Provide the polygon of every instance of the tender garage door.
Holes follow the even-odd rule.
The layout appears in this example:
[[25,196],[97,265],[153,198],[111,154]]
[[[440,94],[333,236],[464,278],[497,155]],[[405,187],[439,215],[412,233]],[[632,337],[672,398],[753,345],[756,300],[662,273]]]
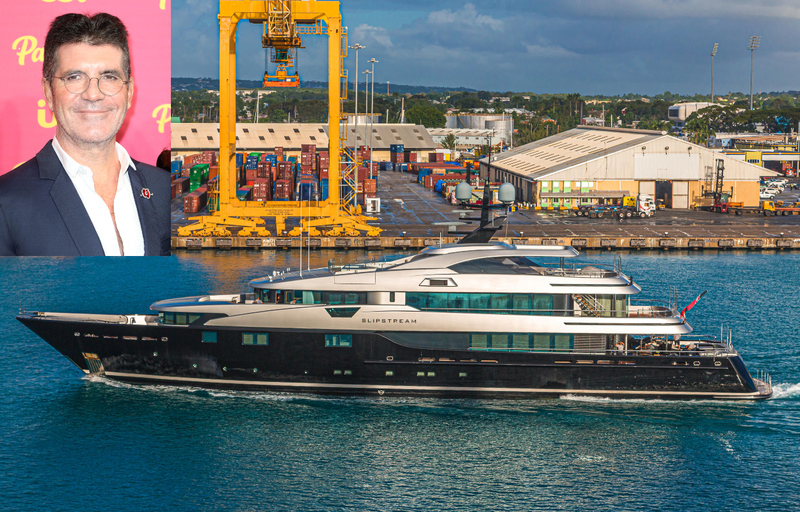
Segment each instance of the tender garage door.
[[677,182],[673,182],[672,199],[672,209],[689,209],[689,182]]

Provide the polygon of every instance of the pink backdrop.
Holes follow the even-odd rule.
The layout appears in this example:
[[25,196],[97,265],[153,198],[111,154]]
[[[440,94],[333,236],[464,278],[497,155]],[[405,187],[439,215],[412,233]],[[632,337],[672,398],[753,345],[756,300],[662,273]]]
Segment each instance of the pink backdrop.
[[44,39],[50,23],[57,15],[73,12],[91,14],[104,11],[119,17],[128,28],[133,77],[135,82],[133,103],[117,138],[134,159],[153,165],[162,150],[170,147],[170,57],[171,51],[170,0],[2,0],[0,8],[0,68],[2,72],[0,83],[0,175],[33,157],[55,133],[55,121],[45,102],[41,84]]

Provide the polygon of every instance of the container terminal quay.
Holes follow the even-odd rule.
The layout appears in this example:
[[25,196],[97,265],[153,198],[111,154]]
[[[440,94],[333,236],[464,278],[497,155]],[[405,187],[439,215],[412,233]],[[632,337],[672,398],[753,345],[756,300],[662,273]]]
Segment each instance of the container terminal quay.
[[[341,247],[416,248],[452,241],[468,231],[481,205],[481,227],[488,223],[488,203],[495,214],[508,214],[501,239],[532,245],[570,245],[576,248],[800,248],[795,218],[800,218],[800,204],[787,177],[797,176],[800,154],[786,135],[784,154],[776,161],[746,153],[732,154],[661,131],[589,125],[581,112],[581,123],[571,130],[556,124],[543,137],[517,147],[513,145],[514,117],[504,113],[455,113],[444,117],[449,133],[428,130],[418,115],[419,124],[407,123],[403,114],[395,125],[371,114],[358,115],[358,44],[350,45],[338,2],[291,2],[247,3],[221,0],[218,14],[220,51],[218,123],[171,123],[173,222],[172,249],[207,248]],[[295,56],[305,37],[321,36],[327,39],[327,123],[246,123],[237,110],[237,92],[236,35],[240,19],[263,24],[262,43],[276,69],[264,71],[263,89],[301,87]],[[346,64],[350,49],[355,49],[356,73],[351,78]],[[354,113],[347,112],[350,78],[354,79]],[[473,152],[460,151],[471,145]]]
[[[764,180],[782,178],[782,174],[660,132],[617,128],[580,127],[522,146],[489,157],[452,159],[452,151],[442,150],[423,126],[408,124],[374,124],[373,146],[358,148],[362,163],[352,175],[349,194],[342,185],[340,196],[347,207],[369,219],[361,230],[313,228],[302,214],[302,204],[319,205],[329,197],[325,124],[238,124],[236,194],[241,203],[270,202],[294,207],[301,216],[274,221],[266,216],[258,229],[229,227],[187,233],[184,228],[200,216],[214,214],[219,196],[213,193],[218,174],[215,123],[173,124],[173,250],[213,249],[336,248],[409,249],[454,242],[472,227],[464,217],[475,216],[454,200],[454,186],[470,178],[474,202],[479,202],[487,177],[495,194],[501,182],[514,184],[517,198],[495,240],[518,244],[571,245],[579,249],[696,250],[729,250],[800,249],[800,195],[797,178],[789,176],[771,201],[763,201]],[[638,194],[651,195],[657,203],[651,216],[627,215],[617,207]],[[359,127],[359,140],[368,139],[367,129]]]

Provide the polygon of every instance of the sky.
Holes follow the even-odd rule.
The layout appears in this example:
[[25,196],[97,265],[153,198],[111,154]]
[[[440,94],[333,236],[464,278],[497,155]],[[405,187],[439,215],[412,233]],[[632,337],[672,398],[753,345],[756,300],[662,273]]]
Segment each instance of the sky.
[[[476,90],[545,93],[578,93],[585,95],[659,94],[668,91],[681,94],[709,94],[711,86],[711,51],[714,43],[720,43],[714,62],[714,91],[717,96],[733,92],[750,92],[750,35],[761,35],[760,47],[754,52],[754,92],[800,90],[800,0],[503,0],[462,2],[453,0],[341,0],[341,10],[350,45],[357,43],[367,47],[359,52],[359,81],[363,86],[365,62],[375,57],[375,83],[471,88]],[[172,0],[172,77],[218,77],[219,54],[217,0]],[[237,78],[261,80],[265,67],[265,50],[260,47],[261,26],[242,22],[237,33]],[[306,48],[298,51],[299,72],[303,80],[327,81],[327,36],[306,36]],[[355,73],[355,55],[352,49],[346,61],[351,81]]]

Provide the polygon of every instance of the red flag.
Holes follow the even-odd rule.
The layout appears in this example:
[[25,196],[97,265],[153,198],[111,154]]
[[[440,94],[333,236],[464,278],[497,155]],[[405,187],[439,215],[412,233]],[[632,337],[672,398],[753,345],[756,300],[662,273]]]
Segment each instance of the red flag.
[[700,299],[701,298],[707,293],[707,289],[706,291],[702,292],[698,297],[683,309],[680,313],[681,318],[685,318],[685,313],[692,309]]

